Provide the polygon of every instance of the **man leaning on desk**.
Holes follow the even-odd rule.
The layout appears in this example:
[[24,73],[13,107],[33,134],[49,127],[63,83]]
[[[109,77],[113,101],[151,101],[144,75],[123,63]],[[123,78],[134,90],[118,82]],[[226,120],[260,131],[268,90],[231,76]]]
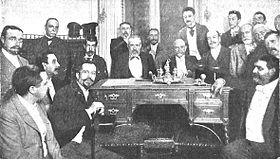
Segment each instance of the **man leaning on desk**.
[[156,73],[156,69],[154,63],[153,56],[147,53],[141,52],[142,45],[141,38],[137,35],[133,35],[129,37],[128,42],[129,55],[123,54],[118,55],[123,57],[117,59],[122,61],[117,61],[115,67],[114,71],[116,72],[112,72],[110,73],[115,75],[115,76],[111,78],[142,78],[146,79],[151,77],[149,77],[149,72],[151,72],[154,74]]

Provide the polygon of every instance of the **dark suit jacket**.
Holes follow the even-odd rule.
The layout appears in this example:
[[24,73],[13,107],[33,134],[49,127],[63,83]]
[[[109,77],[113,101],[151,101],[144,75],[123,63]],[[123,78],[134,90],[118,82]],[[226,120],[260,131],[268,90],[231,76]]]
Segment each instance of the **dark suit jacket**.
[[[196,23],[196,27],[197,43],[197,48],[201,57],[210,49],[208,45],[207,38],[207,32],[209,31],[207,27],[203,25]],[[180,30],[178,35],[178,39],[179,38],[183,39],[186,43],[186,45],[188,45],[187,34],[187,26],[186,26]]]
[[[90,61],[96,65],[96,74],[95,83],[102,79],[106,79],[108,78],[108,74],[107,67],[105,60],[101,57],[97,55],[94,55],[92,61]],[[75,57],[73,62],[72,71],[72,80],[75,80],[75,71],[78,65],[83,62],[87,60],[85,58],[84,60],[85,52],[79,52],[73,57]]]
[[[216,72],[217,78],[221,77],[224,78],[228,76],[229,76],[229,71],[230,53],[230,49],[221,46],[221,49],[219,54],[216,60],[215,60],[211,54],[211,51],[209,51],[205,54],[204,55],[201,60],[201,64],[205,65],[204,66],[203,71],[199,74],[197,70],[196,74],[196,78],[199,78],[200,75],[202,73],[206,74],[206,82],[212,84],[214,81],[214,72]],[[218,70],[214,70],[213,67],[219,67],[219,69]]]
[[241,32],[238,33],[235,37],[231,37],[231,34],[229,29],[228,31],[223,34],[222,33],[221,40],[221,45],[227,48],[228,48],[233,45],[235,44],[239,44],[243,43],[242,38]]
[[115,69],[119,69],[116,67],[122,64],[118,63],[123,61],[122,57],[123,58],[127,59],[129,56],[129,52],[127,44],[123,39],[122,37],[119,37],[115,39],[111,39],[110,49],[111,61],[111,68],[110,77],[114,78],[118,78],[116,76],[117,70]]
[[[165,52],[164,52],[165,50],[162,44],[158,43],[158,44],[157,48],[154,62],[155,64],[155,68],[158,69],[163,67],[162,64],[163,62],[167,60],[168,57],[167,56]],[[143,52],[148,53],[148,55],[151,50],[151,44],[149,43],[143,50]]]
[[[119,55],[119,61],[116,61],[114,76],[111,78],[129,78],[133,77],[130,71],[129,66],[129,58],[126,54],[123,54]],[[149,75],[149,71],[150,71],[154,74],[156,74],[156,69],[154,66],[154,62],[152,56],[152,55],[145,53],[141,52],[140,55],[140,56],[142,63],[142,78],[146,78],[144,79],[150,78]]]
[[[40,134],[39,129],[27,110],[22,104],[19,99],[17,95],[13,95],[0,109],[0,128],[1,126],[0,133],[0,158],[5,158],[32,159],[43,159],[43,152],[41,138]],[[46,142],[48,149],[49,155],[54,159],[60,159],[62,158],[59,145],[56,140],[54,136],[51,124],[47,117],[46,113],[43,108],[39,104],[38,108],[41,117],[43,121],[46,125],[47,133],[46,138]]]
[[[279,81],[269,101],[268,106],[265,113],[262,125],[263,131],[262,129],[265,142],[267,145],[268,152],[272,153],[270,154],[275,154],[275,156],[270,156],[271,158],[275,158],[275,157],[280,155],[279,146],[279,96]],[[241,128],[241,138],[245,138],[246,130],[245,126],[246,122],[246,118],[251,101],[255,91],[255,87],[251,87],[247,89],[245,98],[244,99],[244,104],[242,113]]]
[[78,133],[83,126],[87,126],[83,136],[84,139],[90,139],[90,126],[91,122],[86,111],[85,110],[91,105],[94,100],[94,95],[91,89],[88,97],[88,101],[85,101],[83,93],[76,81],[73,81],[71,84],[67,85],[59,90],[56,94],[54,98],[53,105],[50,110],[48,115],[53,126],[55,136],[61,147],[65,145],[71,141]]
[[[1,82],[1,91],[0,89],[1,96],[0,100],[4,97],[5,93],[12,87],[12,75],[16,68],[5,56],[0,49],[0,62],[1,62],[0,66],[0,70],[1,78],[0,76]],[[21,66],[24,66],[29,64],[29,62],[24,58],[20,56],[18,56],[19,61]]]
[[61,84],[60,88],[69,83],[70,83],[71,75],[71,51],[67,48],[69,48],[66,42],[63,40],[57,37],[54,37],[50,45],[48,45],[47,39],[48,38],[44,36],[40,38],[34,40],[33,44],[34,45],[29,48],[26,48],[28,53],[31,54],[30,59],[30,63],[34,64],[37,57],[44,52],[49,51],[53,52],[56,56],[60,64],[60,68],[57,75],[52,78],[56,79],[58,81],[62,81],[57,83],[61,83]]

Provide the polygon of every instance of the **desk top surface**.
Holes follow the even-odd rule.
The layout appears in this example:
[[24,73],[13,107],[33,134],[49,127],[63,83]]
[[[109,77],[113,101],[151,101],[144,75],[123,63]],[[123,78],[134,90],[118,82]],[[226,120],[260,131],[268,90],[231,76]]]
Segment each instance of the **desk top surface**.
[[[92,87],[92,89],[210,89],[210,85],[207,85],[199,86],[192,83],[187,83],[183,82],[177,83],[173,83],[170,85],[169,85],[162,83],[153,83],[151,80],[143,79],[138,80],[140,79],[128,78],[130,79],[109,79],[101,80]],[[224,90],[230,90],[230,87],[224,87]]]

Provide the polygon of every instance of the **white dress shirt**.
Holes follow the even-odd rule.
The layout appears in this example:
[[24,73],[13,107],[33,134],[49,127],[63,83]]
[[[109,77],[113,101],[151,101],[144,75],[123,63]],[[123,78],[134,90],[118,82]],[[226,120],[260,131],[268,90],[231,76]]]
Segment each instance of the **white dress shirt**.
[[46,142],[47,129],[45,124],[41,117],[40,113],[39,113],[37,104],[32,104],[27,101],[22,97],[19,94],[18,97],[20,101],[26,109],[34,121],[38,128],[40,133],[41,139],[43,150],[44,157],[46,157],[48,153]]
[[151,48],[151,51],[149,52],[152,56],[155,61],[155,58],[158,45],[158,43],[157,43],[154,45],[150,44]]
[[134,78],[141,78],[142,76],[142,62],[140,56],[136,56],[129,59],[129,68],[131,73]]
[[263,120],[268,104],[273,92],[277,85],[279,79],[277,79],[265,85],[257,85],[256,90],[251,101],[246,120],[246,139],[250,140],[251,141],[262,143],[264,142],[264,138],[262,132],[262,126]]
[[198,50],[197,45],[197,40],[196,27],[193,28],[194,32],[194,34],[195,35],[191,36],[190,31],[192,29],[188,28],[187,29],[187,40],[189,44],[189,54],[190,56],[194,56],[198,59],[196,60],[200,60],[201,58],[201,57]]
[[18,55],[14,55],[9,53],[3,48],[2,47],[2,51],[5,57],[17,68],[19,68],[21,66],[18,58]]
[[179,58],[180,57],[176,56],[176,63],[177,67],[176,65],[177,69],[177,75],[180,76],[185,75],[183,74],[187,73],[187,69],[185,63],[185,55],[183,55],[183,56]]
[[218,57],[221,49],[221,45],[217,46],[217,47],[210,50],[212,56],[216,61]]
[[53,100],[56,92],[55,91],[54,86],[52,81],[50,79],[48,87],[49,89],[49,93],[52,100]]

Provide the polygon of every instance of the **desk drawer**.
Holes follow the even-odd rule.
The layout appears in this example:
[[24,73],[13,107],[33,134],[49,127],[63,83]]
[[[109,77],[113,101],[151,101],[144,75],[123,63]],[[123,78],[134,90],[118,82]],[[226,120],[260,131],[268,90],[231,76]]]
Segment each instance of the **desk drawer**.
[[138,90],[133,92],[132,98],[134,101],[135,102],[144,101],[142,102],[148,101],[158,103],[158,104],[167,102],[169,102],[165,104],[172,103],[184,103],[188,101],[188,90]]
[[126,104],[117,104],[107,103],[103,103],[105,107],[105,114],[108,115],[109,115],[111,111],[112,113],[116,112],[116,120],[117,122],[120,121],[126,120]]
[[198,99],[194,101],[193,114],[194,118],[204,118],[205,120],[213,118],[219,119],[223,116],[222,105],[222,101],[219,99]]
[[125,90],[102,90],[97,93],[98,95],[98,100],[103,102],[110,103],[127,103],[127,94]]

